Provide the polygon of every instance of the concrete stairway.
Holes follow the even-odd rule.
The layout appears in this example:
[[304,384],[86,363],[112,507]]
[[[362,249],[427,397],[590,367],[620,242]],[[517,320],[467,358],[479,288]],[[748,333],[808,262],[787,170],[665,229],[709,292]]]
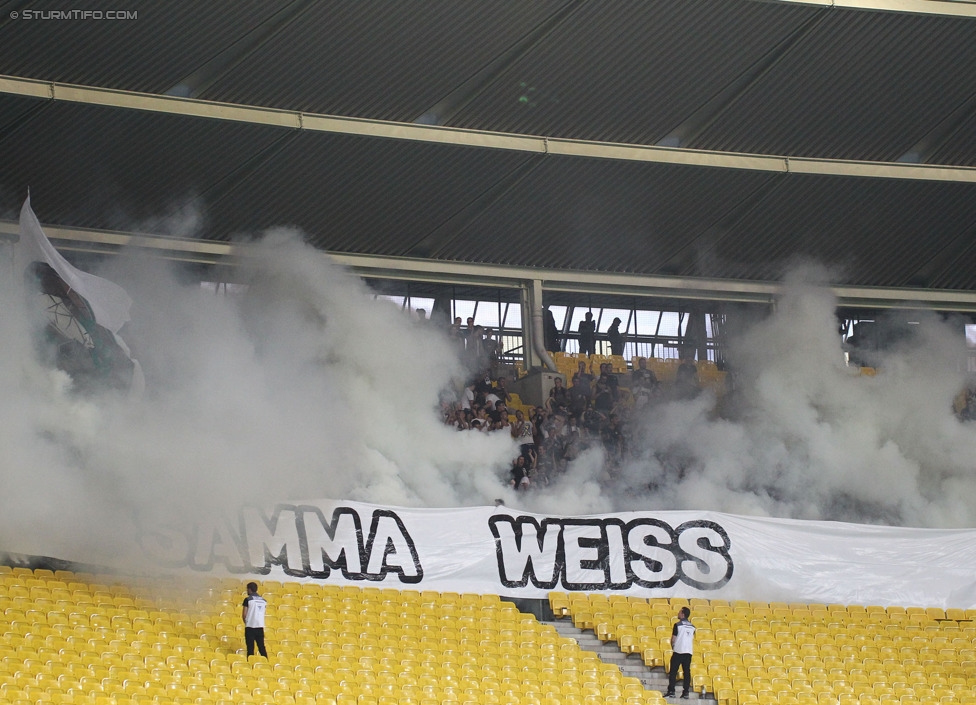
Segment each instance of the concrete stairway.
[[[602,642],[597,638],[592,630],[584,630],[577,628],[568,618],[548,621],[562,636],[575,639],[584,650],[595,653],[603,662],[618,666],[625,676],[638,678],[647,690],[657,690],[663,694],[667,689],[668,678],[663,668],[658,667],[652,668],[645,665],[639,654],[626,654],[620,651],[616,642]],[[713,693],[706,693],[703,699],[700,693],[693,693],[690,701],[684,701],[678,698],[668,698],[668,702],[676,705],[693,701],[698,705],[717,705]],[[677,688],[679,696],[681,692],[680,681]]]

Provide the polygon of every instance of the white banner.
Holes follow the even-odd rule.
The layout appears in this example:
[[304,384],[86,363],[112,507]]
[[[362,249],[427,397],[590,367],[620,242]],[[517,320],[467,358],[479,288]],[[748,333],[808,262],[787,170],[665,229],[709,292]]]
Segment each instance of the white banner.
[[665,596],[819,603],[864,604],[976,608],[976,530],[931,530],[747,517],[707,512],[632,512],[582,517],[553,517],[514,511],[503,506],[447,509],[412,509],[323,500],[277,505],[273,509],[243,508],[237,517],[197,526],[190,532],[170,528],[141,530],[139,540],[146,557],[159,567],[225,575],[259,576],[279,580],[315,580],[323,583],[499,594],[512,597],[545,598],[550,591],[596,591],[647,597]]

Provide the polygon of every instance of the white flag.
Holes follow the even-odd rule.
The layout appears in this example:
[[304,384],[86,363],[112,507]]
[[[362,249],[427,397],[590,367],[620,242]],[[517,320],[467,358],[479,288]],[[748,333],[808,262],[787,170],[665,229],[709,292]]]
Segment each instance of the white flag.
[[[108,280],[77,269],[60,254],[48,239],[31,207],[29,194],[20,213],[20,228],[21,238],[14,249],[15,270],[24,274],[36,261],[50,266],[63,281],[69,291],[85,300],[97,325],[109,331],[117,346],[131,363],[131,379],[119,380],[135,395],[141,394],[145,384],[143,374],[138,361],[132,358],[130,351],[118,332],[128,320],[132,300],[123,288]],[[81,340],[87,349],[96,346],[89,333],[79,322],[73,320],[64,326],[56,326],[64,336]],[[60,320],[57,311],[48,310],[48,316]],[[104,350],[112,346],[107,344],[98,349]]]
[[68,262],[55,248],[48,239],[31,207],[29,195],[21,210],[20,219],[21,240],[15,248],[15,259],[17,271],[23,272],[32,261],[46,262],[54,269],[67,285],[87,301],[98,324],[116,334],[129,319],[129,310],[133,301],[122,287],[106,279],[81,271]]

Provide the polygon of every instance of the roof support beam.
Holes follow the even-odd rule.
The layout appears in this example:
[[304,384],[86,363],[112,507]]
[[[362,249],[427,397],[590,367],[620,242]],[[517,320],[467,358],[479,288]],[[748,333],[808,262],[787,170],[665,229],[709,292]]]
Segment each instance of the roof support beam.
[[[783,285],[773,282],[579,271],[338,253],[325,253],[335,262],[364,277],[462,285],[519,288],[527,282],[538,280],[546,291],[623,295],[641,297],[748,303],[772,303],[780,295]],[[241,259],[251,256],[251,247],[221,242],[171,238],[116,231],[101,231],[45,225],[45,231],[61,250],[114,254],[124,247],[145,248],[164,258],[195,263],[232,265]],[[868,308],[924,309],[976,313],[976,291],[959,291],[838,286],[831,288],[841,306]],[[18,222],[0,220],[0,248],[5,240],[15,240],[19,232]]]
[[976,168],[918,164],[851,161],[718,152],[545,137],[304,113],[300,112],[48,82],[0,75],[0,93],[78,103],[210,119],[225,120],[292,129],[437,143],[459,146],[498,149],[562,156],[790,173],[976,183]]
[[773,0],[777,2],[788,2],[826,7],[838,7],[842,8],[931,15],[971,18],[976,17],[976,3],[971,0]]

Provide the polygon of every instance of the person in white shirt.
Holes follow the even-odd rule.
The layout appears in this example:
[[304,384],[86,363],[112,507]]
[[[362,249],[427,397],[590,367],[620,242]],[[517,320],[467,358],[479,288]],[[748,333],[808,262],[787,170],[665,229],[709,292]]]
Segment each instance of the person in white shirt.
[[691,686],[691,677],[690,668],[692,656],[695,628],[689,620],[691,610],[687,607],[682,607],[678,614],[678,619],[673,628],[670,642],[673,650],[669,671],[669,685],[664,697],[674,697],[678,670],[680,666],[683,673],[683,692],[680,698],[689,699]]
[[267,658],[264,636],[265,618],[267,606],[267,602],[258,592],[257,582],[249,582],[246,587],[248,596],[243,600],[242,613],[242,619],[245,625],[245,639],[248,657],[254,655],[255,645],[261,656]]

